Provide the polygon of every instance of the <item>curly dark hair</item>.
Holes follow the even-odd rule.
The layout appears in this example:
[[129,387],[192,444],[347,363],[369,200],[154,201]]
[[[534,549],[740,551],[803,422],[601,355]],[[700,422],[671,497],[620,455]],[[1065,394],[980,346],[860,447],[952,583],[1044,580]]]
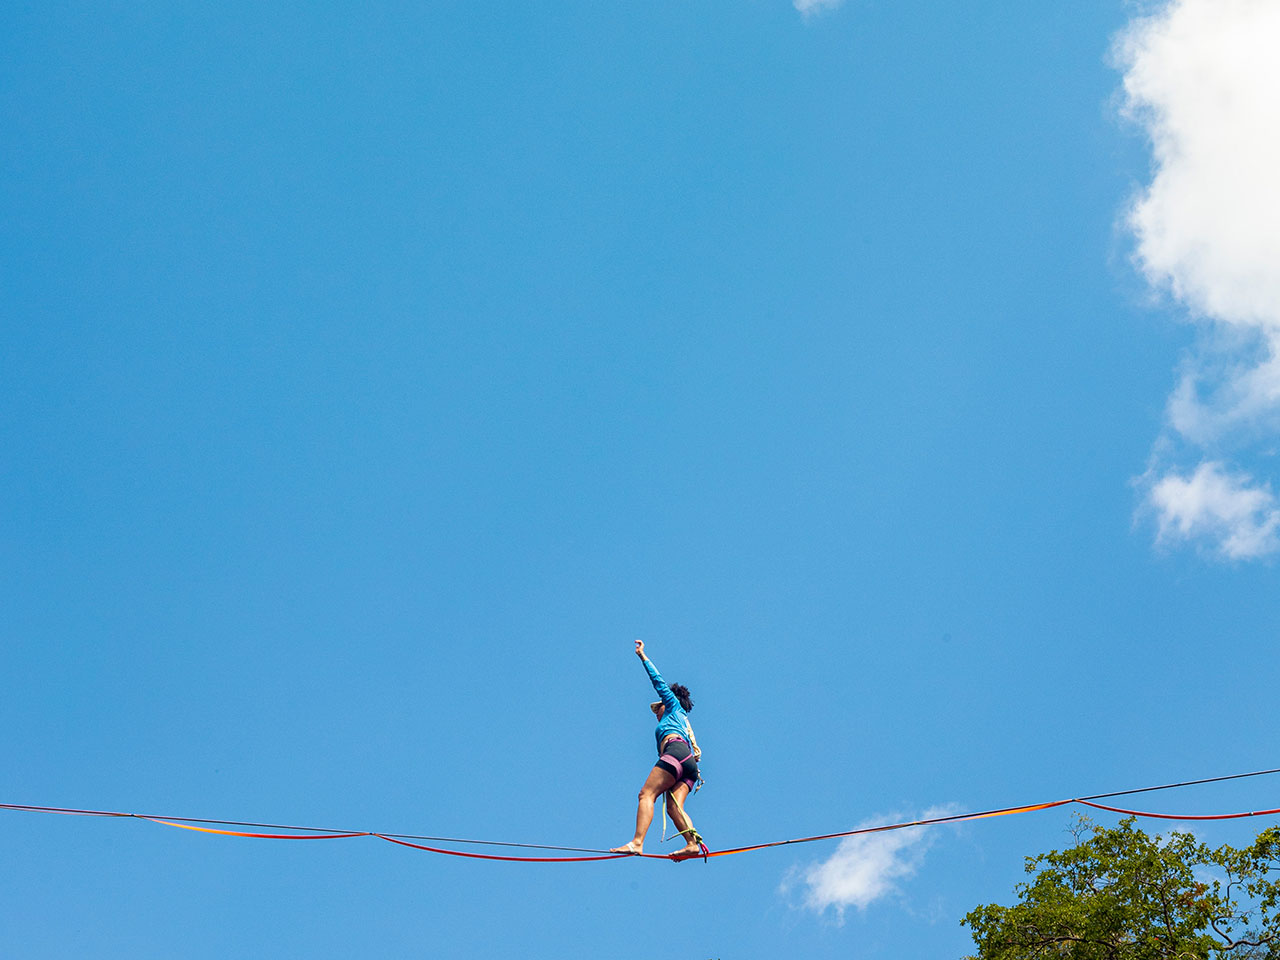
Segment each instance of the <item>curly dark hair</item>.
[[686,686],[676,683],[672,683],[669,687],[686,713],[693,709],[694,703],[690,692]]

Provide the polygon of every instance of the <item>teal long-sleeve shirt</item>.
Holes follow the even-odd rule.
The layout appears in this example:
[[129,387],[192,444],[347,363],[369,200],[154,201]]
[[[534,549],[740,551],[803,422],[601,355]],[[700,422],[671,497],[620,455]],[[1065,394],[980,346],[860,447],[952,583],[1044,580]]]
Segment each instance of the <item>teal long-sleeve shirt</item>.
[[693,733],[687,714],[652,662],[647,657],[642,660],[653,686],[665,708],[664,713],[655,730],[656,743],[660,752],[663,739],[673,734],[681,736],[693,747]]

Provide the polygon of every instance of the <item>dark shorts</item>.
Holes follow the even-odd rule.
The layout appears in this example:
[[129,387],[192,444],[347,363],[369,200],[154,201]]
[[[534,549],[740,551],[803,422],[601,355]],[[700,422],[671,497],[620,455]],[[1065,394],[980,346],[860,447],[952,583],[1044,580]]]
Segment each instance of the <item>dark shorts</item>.
[[675,736],[667,742],[655,766],[671,774],[675,779],[677,784],[684,783],[692,793],[699,777],[697,762],[693,759],[692,751],[687,742]]

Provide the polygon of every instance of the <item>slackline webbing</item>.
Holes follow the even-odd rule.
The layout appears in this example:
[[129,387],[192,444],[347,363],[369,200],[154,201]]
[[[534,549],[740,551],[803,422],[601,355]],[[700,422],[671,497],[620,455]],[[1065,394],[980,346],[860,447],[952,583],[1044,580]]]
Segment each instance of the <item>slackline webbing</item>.
[[[364,830],[342,830],[304,826],[176,816],[163,816],[76,808],[0,803],[0,810],[79,816],[133,819],[210,834],[260,839],[313,840],[371,837],[416,850],[471,859],[532,863],[565,863],[637,858],[679,861],[689,859],[726,856],[778,847],[918,827],[956,823],[1045,810],[1073,804],[1139,818],[1192,821],[1231,820],[1250,817],[1280,815],[1280,808],[1211,815],[1184,815],[1133,810],[1099,803],[1100,800],[1280,773],[1280,768],[1144,787],[1079,797],[858,828],[850,830],[689,854],[616,853],[599,849],[516,842],[398,834]],[[464,851],[427,844],[471,845],[585,854],[581,856],[516,856]],[[229,827],[251,828],[240,831]]]

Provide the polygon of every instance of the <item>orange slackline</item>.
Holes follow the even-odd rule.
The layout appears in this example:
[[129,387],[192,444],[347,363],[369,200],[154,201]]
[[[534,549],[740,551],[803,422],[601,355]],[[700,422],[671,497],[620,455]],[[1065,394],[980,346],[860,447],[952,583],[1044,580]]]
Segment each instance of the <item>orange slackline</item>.
[[334,839],[349,838],[372,835],[364,832],[354,833],[284,834],[254,833],[216,829],[189,824],[180,823],[164,819],[139,815],[134,818],[183,829],[221,835],[263,839],[307,840],[312,839]]
[[1065,805],[1077,801],[1069,799],[1033,805],[1005,808],[981,812],[960,814],[941,817],[861,828],[849,831],[765,843],[710,852],[709,856],[714,857],[765,849],[773,847],[896,830],[916,826],[925,826],[959,822],[1042,810]]
[[[606,850],[525,843],[397,834],[171,816],[165,817],[112,811],[0,803],[0,810],[68,815],[137,819],[178,828],[212,834],[261,839],[337,839],[372,837],[402,846],[433,853],[475,859],[512,862],[545,863],[587,862],[631,858],[660,859],[678,861],[700,857],[719,857],[789,845],[855,836],[915,827],[946,824],[1039,811],[1074,804],[1134,817],[1189,821],[1230,820],[1250,817],[1280,815],[1280,808],[1236,813],[1209,815],[1178,815],[1131,810],[1095,802],[1102,799],[1279,773],[1274,769],[1134,789],[1067,799],[860,828],[852,830],[710,851],[705,848],[698,854],[614,853]],[[479,845],[580,853],[588,856],[515,856],[467,852],[413,842],[419,840],[458,845]],[[249,832],[226,827],[244,827],[287,832]]]

